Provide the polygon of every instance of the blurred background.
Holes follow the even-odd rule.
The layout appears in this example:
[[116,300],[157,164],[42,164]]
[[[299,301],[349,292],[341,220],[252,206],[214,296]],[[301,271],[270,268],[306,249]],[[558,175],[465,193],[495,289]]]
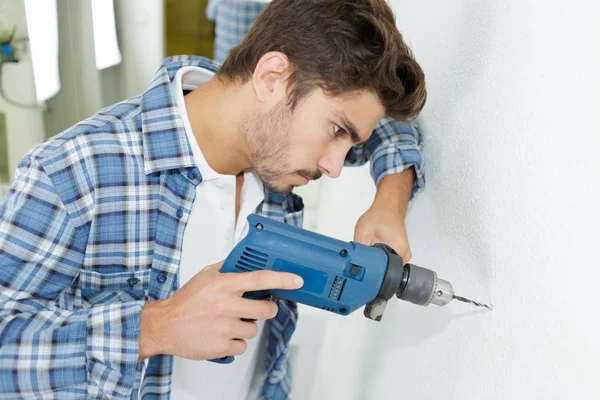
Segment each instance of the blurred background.
[[2,87],[4,95],[0,102],[0,180],[4,186],[10,181],[16,164],[26,150],[42,140],[58,133],[106,106],[141,93],[145,90],[164,57],[179,54],[196,54],[212,58],[214,42],[214,23],[206,17],[207,0],[190,1],[164,0],[118,0],[114,1],[94,0],[44,0],[40,1],[0,0],[0,41],[9,41],[11,37],[19,63],[5,62],[2,68]]
[[[598,371],[600,319],[595,305],[600,272],[598,257],[600,186],[600,31],[597,2],[583,0],[559,1],[425,1],[391,0],[398,24],[426,73],[429,98],[419,120],[425,139],[427,186],[412,201],[406,222],[414,263],[437,271],[440,276],[452,282],[458,294],[494,304],[494,312],[480,312],[460,303],[437,309],[391,302],[381,323],[366,320],[360,311],[345,317],[302,307],[292,349],[295,399],[570,399],[599,399]],[[8,188],[18,161],[31,147],[112,103],[142,93],[165,56],[189,53],[212,57],[215,27],[206,17],[206,0],[0,0],[0,32],[3,42],[12,36],[19,62],[3,62],[1,85],[5,96],[0,101],[0,194]],[[352,240],[356,220],[368,209],[376,192],[367,167],[346,169],[338,180],[322,179],[297,191],[305,197],[305,227],[344,240]]]
[[143,92],[164,56],[174,51],[202,52],[208,55],[212,53],[212,25],[201,10],[207,2],[150,0],[104,1],[83,1],[55,0],[41,1],[1,0],[0,5],[0,38],[4,43],[11,38],[18,62],[4,62],[2,68],[2,87],[4,95],[0,102],[1,121],[0,126],[0,175],[6,184],[11,178],[16,164],[26,150],[45,138],[53,136],[77,122],[93,114],[103,107]]

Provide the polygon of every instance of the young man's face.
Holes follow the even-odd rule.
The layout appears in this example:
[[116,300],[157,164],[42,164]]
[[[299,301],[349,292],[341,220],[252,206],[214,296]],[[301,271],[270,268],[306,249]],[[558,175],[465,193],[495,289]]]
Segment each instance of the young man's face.
[[355,144],[366,141],[384,114],[384,108],[375,94],[369,91],[361,91],[337,97],[328,97],[321,88],[317,88],[300,100],[292,113],[284,98],[268,111],[245,122],[240,128],[246,139],[253,167],[265,186],[275,193],[284,194],[290,192],[294,187],[307,184],[309,179],[317,179],[323,174],[336,178],[340,175],[346,155]]

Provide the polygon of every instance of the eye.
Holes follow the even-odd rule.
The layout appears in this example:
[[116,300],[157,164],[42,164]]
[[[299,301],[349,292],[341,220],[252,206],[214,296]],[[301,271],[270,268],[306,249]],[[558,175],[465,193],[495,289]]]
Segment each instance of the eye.
[[334,128],[334,136],[336,136],[336,137],[346,132],[345,131],[343,128],[336,124],[333,124]]

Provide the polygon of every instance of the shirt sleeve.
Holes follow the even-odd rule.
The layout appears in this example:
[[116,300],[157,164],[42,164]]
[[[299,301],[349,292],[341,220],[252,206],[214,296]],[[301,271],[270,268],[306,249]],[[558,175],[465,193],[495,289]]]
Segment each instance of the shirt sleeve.
[[74,292],[73,285],[81,268],[88,239],[88,227],[78,225],[66,210],[49,177],[37,160],[27,156],[19,165],[15,181],[0,206],[0,398],[74,398],[103,399],[130,398],[134,384],[139,350],[139,323],[144,301],[125,302],[78,308],[73,302]]
[[377,186],[383,177],[390,174],[399,173],[413,166],[416,176],[411,197],[425,186],[423,146],[423,138],[416,122],[405,123],[397,121],[386,115],[378,124],[367,142],[353,147],[346,156],[345,165],[357,166],[365,164],[367,161],[371,161],[371,174]]

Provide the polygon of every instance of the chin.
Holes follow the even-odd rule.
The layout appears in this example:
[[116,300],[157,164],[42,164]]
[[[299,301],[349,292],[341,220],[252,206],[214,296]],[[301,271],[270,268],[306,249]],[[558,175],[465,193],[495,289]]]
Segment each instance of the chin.
[[293,189],[296,186],[292,185],[275,182],[272,182],[268,183],[263,181],[263,185],[270,191],[276,194],[281,195],[286,195],[290,193]]
[[270,191],[276,194],[282,195],[286,195],[290,193],[293,189],[296,186],[291,185],[283,186],[269,186],[265,185],[269,191]]

